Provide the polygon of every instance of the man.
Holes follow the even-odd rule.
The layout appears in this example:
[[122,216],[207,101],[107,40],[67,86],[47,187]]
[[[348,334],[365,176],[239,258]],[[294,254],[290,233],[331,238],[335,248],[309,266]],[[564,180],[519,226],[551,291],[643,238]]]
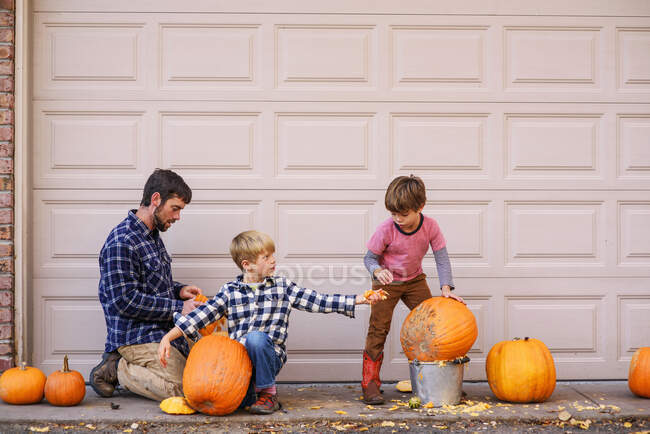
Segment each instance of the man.
[[99,260],[100,269],[99,298],[104,311],[107,330],[107,340],[101,362],[91,370],[89,381],[94,391],[102,397],[111,397],[117,384],[134,393],[156,400],[162,400],[168,397],[182,395],[182,373],[189,350],[185,340],[176,340],[167,370],[162,368],[157,359],[157,351],[160,340],[174,326],[173,317],[174,312],[187,314],[200,304],[193,299],[202,291],[194,286],[189,286],[173,281],[171,271],[171,259],[159,234],[169,229],[173,223],[180,219],[180,212],[191,200],[192,191],[180,176],[169,170],[156,169],[146,182],[139,209],[130,211],[125,219],[111,231],[100,253]]

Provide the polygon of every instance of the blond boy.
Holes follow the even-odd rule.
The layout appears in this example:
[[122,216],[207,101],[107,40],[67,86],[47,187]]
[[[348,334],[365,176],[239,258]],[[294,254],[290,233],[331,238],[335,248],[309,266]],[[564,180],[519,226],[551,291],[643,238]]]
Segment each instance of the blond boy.
[[380,295],[374,294],[367,299],[362,295],[325,295],[310,289],[303,288],[283,277],[274,275],[276,265],[274,241],[267,235],[257,231],[246,231],[238,235],[231,241],[230,252],[233,260],[243,273],[233,281],[226,283],[212,299],[185,316],[174,315],[175,326],[159,343],[159,360],[164,367],[170,352],[170,342],[183,335],[195,340],[199,337],[198,330],[218,320],[222,315],[227,315],[229,336],[245,345],[253,365],[251,385],[242,406],[250,405],[249,411],[254,414],[270,414],[282,407],[277,397],[275,379],[287,359],[286,344],[289,314],[292,308],[313,312],[329,313],[334,312],[354,318],[355,304],[371,304],[380,300]]

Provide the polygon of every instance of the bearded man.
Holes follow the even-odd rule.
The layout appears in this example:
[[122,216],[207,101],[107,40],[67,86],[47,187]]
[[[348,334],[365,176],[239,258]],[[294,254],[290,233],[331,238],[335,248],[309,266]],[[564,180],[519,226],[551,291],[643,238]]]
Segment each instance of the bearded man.
[[179,175],[169,170],[156,169],[146,182],[140,207],[129,211],[127,217],[110,232],[99,256],[100,275],[99,288],[99,298],[104,312],[107,330],[105,351],[99,364],[92,369],[89,379],[90,384],[95,392],[102,397],[110,397],[118,384],[125,389],[142,396],[159,401],[172,396],[182,396],[182,375],[189,349],[186,341],[182,339],[175,340],[169,365],[165,370],[158,362],[157,351],[160,340],[174,325],[173,316],[175,312],[185,315],[200,304],[193,299],[202,292],[199,288],[175,282],[172,278],[170,257],[160,236],[160,232],[164,232],[180,219],[181,210],[191,201],[192,191]]

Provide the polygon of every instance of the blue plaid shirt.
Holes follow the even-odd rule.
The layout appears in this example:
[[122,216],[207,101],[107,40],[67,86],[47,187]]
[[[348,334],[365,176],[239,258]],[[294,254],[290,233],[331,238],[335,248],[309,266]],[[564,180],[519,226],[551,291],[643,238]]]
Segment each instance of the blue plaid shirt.
[[[150,230],[135,214],[135,210],[131,210],[123,221],[111,231],[100,253],[99,260],[100,271],[99,298],[104,312],[107,330],[106,352],[111,352],[122,346],[158,342],[174,326],[173,313],[182,311],[183,301],[179,298],[180,290],[184,285],[172,280],[171,259],[156,229]],[[185,340],[177,339],[173,345],[186,356],[189,350]]]
[[198,330],[218,320],[222,315],[227,315],[228,323],[228,331],[230,338],[245,344],[247,332],[261,331],[269,335],[274,344],[275,351],[284,365],[287,359],[285,343],[286,343],[289,316],[292,308],[313,312],[329,313],[336,312],[354,318],[355,308],[355,295],[324,295],[310,289],[303,288],[283,277],[266,277],[264,284],[255,289],[243,282],[243,274],[234,281],[226,283],[214,297],[185,316],[178,313],[174,314],[175,323],[191,340],[196,340],[200,337]]

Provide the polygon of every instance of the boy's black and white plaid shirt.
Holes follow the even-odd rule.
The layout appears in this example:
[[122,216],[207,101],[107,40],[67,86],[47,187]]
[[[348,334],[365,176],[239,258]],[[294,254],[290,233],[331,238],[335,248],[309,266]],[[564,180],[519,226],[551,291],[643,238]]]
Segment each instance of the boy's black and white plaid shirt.
[[329,313],[336,312],[354,318],[355,306],[355,295],[325,295],[310,289],[303,288],[283,277],[275,276],[266,278],[264,284],[256,289],[243,282],[243,274],[234,281],[226,283],[214,297],[185,316],[175,313],[174,317],[175,323],[187,337],[196,340],[200,337],[198,330],[218,320],[222,315],[227,315],[229,337],[245,345],[246,334],[252,331],[261,331],[268,334],[274,343],[274,347],[283,364],[286,362],[286,342],[289,316],[292,308],[313,312]]

